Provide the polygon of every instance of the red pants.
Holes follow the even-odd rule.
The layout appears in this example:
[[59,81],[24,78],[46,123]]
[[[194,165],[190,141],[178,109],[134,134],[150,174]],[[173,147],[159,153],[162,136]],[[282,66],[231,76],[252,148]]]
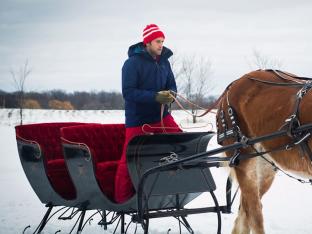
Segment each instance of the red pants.
[[[127,146],[129,142],[133,137],[150,133],[163,133],[164,131],[161,127],[162,127],[161,121],[156,123],[154,123],[142,126],[136,127],[132,127],[126,128],[126,133],[125,142],[121,159],[116,173],[115,184],[115,201],[118,203],[122,203],[126,201],[131,197],[132,197],[135,192],[128,171],[126,160],[126,154]],[[180,128],[176,123],[170,114],[163,119],[163,126],[166,127],[165,132],[183,132]]]

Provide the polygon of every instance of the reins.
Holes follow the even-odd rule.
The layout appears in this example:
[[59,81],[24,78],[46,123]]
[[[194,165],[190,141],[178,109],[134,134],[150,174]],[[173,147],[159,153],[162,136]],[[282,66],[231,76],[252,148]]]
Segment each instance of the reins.
[[179,130],[179,128],[177,127],[170,127],[164,126],[163,118],[165,106],[165,104],[162,104],[161,106],[160,117],[161,122],[160,120],[161,126],[159,127],[153,126],[149,124],[144,124],[142,127],[142,131],[146,134],[153,134],[153,132],[147,131],[143,128],[149,127],[147,128],[154,129],[162,129],[163,134],[164,133],[167,133],[166,129],[172,129]]
[[[202,107],[192,102],[180,94],[176,93],[178,92],[171,91],[171,96],[179,107],[184,111],[190,115],[194,117],[202,117],[209,113],[213,113],[216,114],[216,112],[212,110],[215,109],[227,92],[234,82],[233,80],[227,87],[226,87],[224,91],[219,97],[216,101],[215,101],[207,108]],[[202,114],[198,115],[195,114],[195,115],[187,110],[181,103],[178,99],[179,98],[180,98],[191,105],[196,107],[202,110],[205,110]]]
[[[163,104],[161,105],[160,118],[161,127],[155,126],[153,126],[149,124],[144,124],[142,127],[142,131],[146,134],[153,134],[153,132],[149,131],[148,132],[145,128],[147,127],[151,129],[161,129],[163,133],[169,133],[165,130],[171,129],[178,130],[181,128],[182,129],[190,129],[201,128],[209,126],[211,126],[211,130],[213,127],[214,126],[210,123],[209,123],[204,126],[199,126],[185,127],[180,124],[179,123],[180,128],[176,127],[169,127],[164,125],[163,117],[164,113],[165,105],[167,104]],[[176,102],[179,102],[179,104],[177,105],[181,106],[180,108],[190,115],[197,117],[201,117],[205,115],[199,116],[195,115],[190,112],[183,107],[176,97],[173,97]],[[186,100],[191,103],[190,101],[183,97]],[[210,111],[213,113],[215,112]],[[197,106],[198,105],[194,104],[195,105]],[[206,114],[210,112],[205,113]]]
[[[202,107],[199,105],[192,102],[182,95],[177,93],[178,92],[170,91],[170,95],[173,99],[174,101],[180,108],[182,110],[193,117],[197,118],[202,117],[209,113],[213,113],[216,114],[216,112],[212,110],[218,105],[223,96],[225,92],[214,102],[207,108]],[[176,127],[170,127],[164,126],[163,117],[165,106],[167,104],[162,104],[161,107],[160,116],[160,120],[161,126],[159,127],[153,126],[149,124],[144,124],[142,127],[142,131],[146,134],[152,134],[152,132],[146,130],[145,128],[147,127],[151,129],[162,129],[162,133],[167,133],[166,129],[179,129]],[[192,106],[205,111],[201,114],[200,115],[194,114],[189,111],[183,106],[179,100],[179,98],[181,99]],[[185,129],[190,129],[206,127],[210,125],[211,127],[212,125],[213,124],[209,123],[205,126],[200,126],[184,127],[180,124],[179,123],[180,128]],[[225,89],[227,90],[229,86]]]
[[[221,96],[211,105],[207,108],[205,108],[199,105],[192,102],[185,97],[178,93],[173,91],[171,91],[170,94],[172,98],[173,98],[175,102],[180,108],[182,110],[190,115],[194,117],[202,117],[209,113],[209,112],[213,113],[217,113],[213,111],[212,111],[217,105],[221,99],[222,96]],[[205,112],[199,115],[194,114],[188,111],[181,103],[178,99],[179,98],[180,98],[189,104],[194,107],[197,107],[198,109],[205,110]]]

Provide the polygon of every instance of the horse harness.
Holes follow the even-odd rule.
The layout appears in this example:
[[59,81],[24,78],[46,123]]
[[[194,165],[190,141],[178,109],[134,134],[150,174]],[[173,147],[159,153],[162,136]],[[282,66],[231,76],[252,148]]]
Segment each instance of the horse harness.
[[[264,81],[253,77],[248,78],[255,81],[270,85],[285,86],[298,87],[302,88],[297,92],[296,96],[296,100],[293,113],[285,120],[285,124],[281,128],[287,129],[287,135],[292,139],[292,143],[264,152],[258,152],[254,147],[255,153],[246,154],[242,155],[240,149],[235,151],[229,162],[229,166],[236,166],[239,164],[240,160],[264,155],[266,153],[283,150],[288,150],[296,146],[300,146],[302,157],[306,153],[310,159],[312,164],[312,151],[308,145],[308,141],[311,136],[311,131],[303,131],[296,134],[294,130],[298,128],[301,125],[299,119],[299,108],[301,101],[305,95],[312,89],[312,79],[304,77],[294,77],[287,73],[281,71],[271,70],[265,70],[276,74],[279,78],[290,81],[283,76],[280,75],[280,73],[305,82],[287,83],[277,83],[268,81]],[[217,138],[218,144],[220,144],[227,139],[234,139],[234,141],[243,143],[247,147],[248,136],[244,135],[239,126],[237,115],[234,108],[228,102],[228,106],[227,111],[220,110],[216,118],[217,128]],[[219,123],[221,123],[222,129],[220,128]],[[231,120],[228,122],[225,120],[227,119]]]

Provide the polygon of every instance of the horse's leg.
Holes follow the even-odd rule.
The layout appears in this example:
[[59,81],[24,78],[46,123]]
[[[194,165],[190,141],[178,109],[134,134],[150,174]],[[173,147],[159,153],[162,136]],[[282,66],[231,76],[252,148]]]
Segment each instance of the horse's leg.
[[246,210],[242,208],[242,200],[241,198],[238,214],[236,218],[233,230],[232,229],[232,234],[249,234],[250,232],[249,223],[248,225],[247,215],[245,211]]
[[264,234],[263,218],[260,191],[260,186],[261,176],[259,173],[259,169],[257,164],[258,158],[244,161],[235,169],[236,176],[241,190],[241,200],[239,212],[235,222],[232,234],[249,234],[251,230],[253,234]]
[[[260,199],[262,198],[265,193],[269,190],[274,180],[276,173],[276,172],[272,166],[262,158],[257,158],[257,166],[259,185],[259,191]],[[269,158],[268,157],[267,154],[265,157]]]

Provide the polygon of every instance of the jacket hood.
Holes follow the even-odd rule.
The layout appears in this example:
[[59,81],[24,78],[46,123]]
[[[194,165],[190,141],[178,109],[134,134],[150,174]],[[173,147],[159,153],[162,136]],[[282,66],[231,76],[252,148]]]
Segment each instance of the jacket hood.
[[[152,56],[147,52],[143,43],[144,42],[140,42],[130,46],[128,52],[128,54],[129,58],[136,55],[140,55],[153,60]],[[161,59],[167,59],[173,55],[173,52],[168,48],[164,46],[163,45],[163,49],[161,55],[160,54]]]

